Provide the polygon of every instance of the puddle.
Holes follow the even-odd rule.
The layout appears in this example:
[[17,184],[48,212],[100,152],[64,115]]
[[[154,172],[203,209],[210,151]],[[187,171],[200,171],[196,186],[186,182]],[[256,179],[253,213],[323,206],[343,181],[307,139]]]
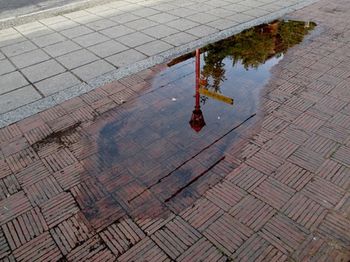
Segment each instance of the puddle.
[[80,142],[82,149],[81,159],[87,172],[82,179],[92,179],[96,186],[96,192],[80,193],[79,198],[83,212],[95,228],[125,215],[140,219],[154,218],[180,211],[192,204],[205,190],[214,185],[236,166],[226,159],[227,154],[241,137],[241,128],[255,120],[259,107],[259,94],[270,79],[270,69],[280,61],[288,49],[301,42],[306,34],[314,28],[316,24],[292,21],[277,21],[270,24],[256,27],[171,61],[160,72],[152,77],[140,96],[107,113],[86,130],[86,137]]

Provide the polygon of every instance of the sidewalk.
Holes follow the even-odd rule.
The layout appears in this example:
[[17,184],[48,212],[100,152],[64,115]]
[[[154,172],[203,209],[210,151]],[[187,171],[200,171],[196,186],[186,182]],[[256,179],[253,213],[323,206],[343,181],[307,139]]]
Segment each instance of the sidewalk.
[[95,88],[105,83],[164,61],[170,57],[185,53],[210,41],[217,40],[236,31],[274,19],[309,2],[304,0],[268,0],[254,1],[250,0],[208,1],[154,1],[119,1],[18,26],[0,31],[0,126],[5,126]]
[[[276,62],[258,103],[257,113],[259,117],[238,127],[233,134],[214,146],[198,153],[194,144],[205,145],[208,141],[216,140],[222,126],[208,123],[203,133],[194,133],[188,123],[189,117],[183,108],[173,110],[177,103],[194,97],[186,88],[180,96],[174,96],[182,86],[191,85],[194,78],[194,60],[170,67],[163,64],[152,67],[97,88],[0,130],[0,259],[7,261],[249,261],[350,261],[350,80],[350,2],[346,0],[331,2],[322,0],[287,15],[288,19],[315,22],[318,26],[301,44],[293,47]],[[186,118],[186,128],[178,127],[177,119]],[[179,166],[183,155],[191,159]],[[144,174],[149,166],[156,167]]]

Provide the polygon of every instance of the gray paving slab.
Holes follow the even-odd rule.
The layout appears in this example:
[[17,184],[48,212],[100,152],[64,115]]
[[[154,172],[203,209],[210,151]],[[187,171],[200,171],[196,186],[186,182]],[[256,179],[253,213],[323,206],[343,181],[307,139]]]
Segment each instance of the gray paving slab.
[[77,75],[80,78],[85,81],[89,80],[106,73],[111,71],[115,69],[112,65],[104,61],[100,60],[99,60],[78,68],[74,70],[73,69],[73,73]]
[[67,68],[69,69],[73,69],[92,62],[98,60],[99,58],[91,52],[87,50],[83,49],[58,57],[57,60],[58,61]]
[[117,40],[121,43],[127,46],[131,47],[135,47],[152,41],[156,39],[152,37],[145,34],[141,32],[136,32],[118,38]]
[[0,94],[3,94],[11,91],[29,84],[25,78],[17,71],[10,73],[1,76],[0,79]]
[[109,40],[109,38],[97,32],[93,32],[93,33],[77,37],[73,41],[84,47],[86,47],[94,45]]
[[66,72],[47,79],[46,79],[35,84],[35,86],[44,96],[48,96],[68,88],[78,84],[82,82],[75,76],[72,73]]
[[17,55],[37,49],[37,48],[32,42],[28,41],[18,43],[9,45],[5,47],[1,48],[1,50],[6,56],[11,57]]
[[70,40],[68,40],[66,41],[52,45],[45,47],[43,50],[50,55],[50,56],[55,57],[61,56],[68,53],[81,49],[82,47]]
[[28,67],[24,68],[22,71],[24,75],[28,78],[31,83],[34,83],[39,81],[45,79],[63,72],[67,70],[66,69],[54,60],[52,59],[47,61]]
[[35,49],[37,50],[32,51],[16,56],[10,58],[10,59],[16,66],[16,67],[20,69],[25,67],[39,63],[50,59],[50,57],[47,53],[40,49]]
[[123,25],[119,25],[117,26],[100,31],[102,34],[111,38],[117,38],[131,33],[135,32],[135,30],[130,28]]
[[35,101],[41,98],[41,95],[31,86],[28,86],[21,88],[5,94],[1,95],[0,96],[0,114],[10,111],[17,108]]
[[81,25],[61,31],[60,33],[65,36],[71,39],[80,36],[85,35],[91,33],[93,33],[93,30],[83,25]]
[[126,50],[128,49],[128,47],[119,43],[114,40],[111,40],[106,42],[92,46],[88,48],[90,51],[94,53],[100,57],[104,58],[115,54]]
[[170,49],[174,47],[173,46],[160,40],[156,40],[139,46],[135,48],[137,50],[148,56],[152,56],[161,53]]
[[165,25],[156,25],[158,26],[151,27],[144,30],[142,32],[154,38],[159,39],[166,37],[179,32],[179,31],[175,29]]
[[118,67],[123,67],[144,59],[148,57],[145,55],[133,49],[129,49],[129,50],[124,51],[115,55],[114,55],[107,58],[105,59],[110,62],[114,65]]
[[2,60],[0,60],[0,76],[13,71],[17,69],[12,65],[10,61],[6,59]]

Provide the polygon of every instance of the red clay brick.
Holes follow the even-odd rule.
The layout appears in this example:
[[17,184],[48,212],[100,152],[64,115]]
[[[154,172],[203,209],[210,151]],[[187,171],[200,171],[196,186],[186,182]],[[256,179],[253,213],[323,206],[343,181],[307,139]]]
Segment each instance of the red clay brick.
[[306,238],[308,231],[298,226],[293,222],[289,219],[281,215],[279,215],[274,217],[265,225],[261,231],[260,236],[270,243],[278,249],[285,254],[289,254],[298,249],[298,248],[303,242]]
[[5,224],[2,227],[11,247],[12,251],[20,247],[31,240],[39,236],[43,233],[48,230],[48,226],[47,226],[43,216],[38,207],[35,208],[28,211],[19,216]]
[[166,226],[159,230],[154,233],[151,237],[154,242],[172,259],[174,260],[183,253],[197,241],[201,237],[200,233],[189,225],[189,224],[179,217],[177,217],[170,222],[166,224]]
[[98,236],[93,236],[95,237],[91,238],[71,251],[66,257],[68,261],[73,261],[77,262],[84,261],[97,261],[91,259],[96,255],[103,254],[106,249],[106,248],[103,242]]
[[319,178],[315,178],[315,179],[307,184],[301,192],[311,199],[315,201],[321,205],[327,208],[335,207],[339,202],[346,192],[341,188],[331,183],[326,180]]
[[283,159],[263,149],[262,149],[252,157],[247,160],[246,163],[247,164],[252,167],[262,172],[267,175],[269,175],[274,172],[277,168],[283,164]]
[[24,169],[30,165],[32,163],[38,160],[39,158],[35,151],[31,148],[27,148],[12,155],[7,158],[6,157],[6,161],[13,172],[25,171]]
[[254,232],[246,226],[241,223],[231,216],[226,214],[225,214],[215,221],[205,230],[203,234],[219,249],[223,251],[226,255],[231,256]]
[[18,182],[15,176],[13,175],[9,175],[3,178],[0,178],[0,200],[2,200],[20,191],[21,189],[21,187]]
[[333,159],[337,161],[350,167],[350,147],[345,146],[341,146],[332,156]]
[[51,235],[57,244],[63,255],[66,255],[73,250],[73,249],[93,236],[94,232],[89,226],[88,223],[82,215],[77,214],[67,220],[62,222],[55,227],[50,230]]
[[0,210],[0,223],[1,225],[6,223],[12,219],[31,209],[32,207],[28,199],[25,195],[23,191],[21,191],[1,201],[0,202],[0,206],[2,207]]
[[314,174],[292,163],[286,162],[281,167],[276,170],[275,174],[273,174],[273,177],[284,184],[298,191],[302,189],[314,176]]
[[214,246],[208,241],[204,238],[202,238],[198,241],[179,257],[178,257],[177,261],[182,262],[220,262],[227,261],[227,257],[226,257]]
[[231,208],[229,214],[236,218],[240,222],[252,229],[252,230],[257,231],[271,218],[275,215],[276,211],[270,206],[258,199],[257,199],[250,195],[248,195],[237,204]]
[[63,191],[61,187],[59,185],[56,179],[52,176],[48,176],[48,177],[40,181],[29,186],[24,188],[24,190],[26,193],[33,206],[39,205],[45,202],[58,194]]
[[77,161],[69,150],[65,148],[51,154],[43,159],[44,164],[47,166],[52,173],[59,171],[66,167],[71,165]]
[[1,129],[0,130],[0,144],[3,144],[1,143],[6,142],[13,139],[14,138],[19,137],[23,134],[22,133],[18,127],[17,124],[13,124]]
[[328,211],[324,207],[301,194],[296,194],[286,203],[282,209],[282,212],[290,218],[304,227],[312,231],[314,231],[318,225],[323,219]]
[[328,214],[319,227],[319,232],[326,238],[334,241],[343,246],[349,250],[350,244],[350,220],[345,218],[341,215],[334,212],[333,212],[329,214]]
[[141,241],[130,249],[128,251],[118,258],[118,261],[122,261],[120,262],[127,261],[125,262],[132,261],[146,261],[150,262],[154,261],[155,262],[170,261],[170,260],[164,252],[148,237],[146,237]]
[[319,154],[311,150],[304,147],[301,147],[295,151],[288,159],[291,162],[311,172],[316,172],[318,169],[322,164],[324,160],[324,158]]
[[263,261],[287,261],[287,256],[276,248],[263,238],[257,234],[254,234],[246,241],[244,243],[233,255],[233,259],[239,261],[256,261],[254,262]]
[[45,220],[50,228],[51,228],[57,225],[66,219],[77,213],[79,211],[78,207],[77,207],[73,197],[68,193],[64,192],[63,192],[49,199],[49,200],[44,203],[40,205],[40,207],[44,216]]
[[257,187],[253,190],[252,194],[258,198],[259,199],[265,202],[273,207],[277,209],[281,208],[291,197],[295,192],[293,189],[280,182],[279,181],[272,178],[268,178]]
[[181,212],[181,217],[185,219],[187,221],[194,227],[201,231],[202,231],[210,225],[216,220],[223,214],[223,211],[218,207],[214,204],[209,201],[204,199],[200,199],[200,200],[196,202],[193,206]]
[[107,229],[100,233],[100,235],[103,240],[116,257],[126,252],[129,248],[137,243],[145,237],[145,235],[132,220],[128,219],[122,219],[120,222],[110,225]]
[[228,181],[224,181],[206,192],[205,197],[222,209],[226,211],[227,211],[231,208],[230,207],[236,204],[246,195],[245,191],[236,186],[230,182]]
[[9,245],[6,240],[5,236],[2,230],[0,228],[0,259],[5,259],[2,261],[6,261],[6,257],[9,253],[10,255],[11,250]]
[[28,167],[15,175],[18,181],[22,187],[27,187],[33,184],[38,182],[43,179],[47,178],[50,174],[49,170],[40,160],[35,162],[34,162],[27,166]]
[[85,179],[84,170],[83,166],[78,162],[76,162],[71,165],[64,168],[59,171],[54,173],[53,175],[64,190],[67,190],[77,185],[83,180]]
[[59,260],[62,256],[57,246],[48,232],[45,232],[14,251],[13,254],[17,261],[29,261],[27,262],[36,261],[55,261]]
[[350,185],[350,168],[347,167],[337,162],[330,159],[327,159],[323,164],[317,171],[317,175],[323,178],[344,189],[348,189]]

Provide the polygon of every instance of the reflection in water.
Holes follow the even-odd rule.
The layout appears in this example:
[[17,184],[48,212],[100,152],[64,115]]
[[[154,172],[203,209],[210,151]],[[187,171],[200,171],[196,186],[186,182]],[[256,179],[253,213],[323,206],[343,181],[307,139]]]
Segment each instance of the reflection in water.
[[[209,45],[201,49],[202,55],[197,49],[197,63],[194,58],[195,54],[190,54],[171,61],[165,69],[155,75],[150,75],[142,95],[105,114],[86,130],[87,135],[83,143],[84,150],[82,158],[89,177],[94,178],[96,182],[105,193],[104,197],[98,197],[87,205],[82,204],[83,211],[95,227],[100,224],[95,221],[107,220],[111,212],[127,214],[132,217],[141,219],[158,217],[171,211],[178,212],[191,204],[209,187],[216,183],[236,166],[225,159],[225,153],[230,151],[235,142],[240,138],[240,129],[249,121],[254,121],[254,117],[258,109],[259,93],[270,78],[270,69],[280,61],[287,49],[303,40],[303,36],[316,25],[292,21],[277,21],[270,24],[256,27],[214,44]],[[195,107],[193,111],[193,83],[195,83]],[[192,115],[189,127],[189,111]],[[88,196],[81,195],[81,200]],[[199,58],[204,62],[201,66]]]

